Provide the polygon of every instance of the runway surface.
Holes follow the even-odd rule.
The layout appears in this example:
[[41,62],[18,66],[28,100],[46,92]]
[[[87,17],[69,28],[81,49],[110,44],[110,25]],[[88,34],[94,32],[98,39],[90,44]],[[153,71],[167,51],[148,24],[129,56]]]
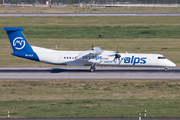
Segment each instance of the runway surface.
[[174,12],[172,13],[0,13],[0,17],[5,17],[12,16],[16,17],[23,16],[27,16],[32,17],[32,16],[36,17],[34,16],[39,17],[51,17],[66,16],[85,16],[83,17],[88,16],[180,16],[180,13],[176,12],[178,13],[174,13]]
[[[33,118],[31,119],[21,119],[24,120],[139,120],[139,118],[39,118],[35,119]],[[141,118],[141,120],[180,120],[180,118]],[[22,120],[20,119],[7,119],[10,120]],[[3,120],[8,120],[6,119],[0,119]]]
[[180,81],[180,68],[176,67],[175,68],[171,68],[166,72],[165,73],[164,68],[152,68],[126,67],[97,67],[95,72],[89,72],[89,67],[63,67],[59,68],[41,67],[0,67],[0,79],[169,79],[179,79]]

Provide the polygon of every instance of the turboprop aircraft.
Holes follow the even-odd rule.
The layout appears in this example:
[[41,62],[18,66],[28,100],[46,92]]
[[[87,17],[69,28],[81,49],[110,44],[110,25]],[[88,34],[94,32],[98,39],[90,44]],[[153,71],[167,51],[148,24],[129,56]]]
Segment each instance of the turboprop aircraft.
[[94,47],[93,49],[85,51],[61,51],[48,49],[34,46],[32,46],[29,44],[22,31],[24,30],[23,28],[5,27],[4,28],[5,32],[6,31],[13,50],[12,55],[28,59],[46,63],[58,65],[64,65],[85,66],[90,66],[90,71],[94,73],[96,66],[125,66],[152,67],[163,67],[165,71],[167,71],[169,66],[170,67],[175,67],[176,65],[171,61],[165,58],[163,55],[159,54],[149,54],[129,53],[121,53],[112,51],[102,50],[98,47]]

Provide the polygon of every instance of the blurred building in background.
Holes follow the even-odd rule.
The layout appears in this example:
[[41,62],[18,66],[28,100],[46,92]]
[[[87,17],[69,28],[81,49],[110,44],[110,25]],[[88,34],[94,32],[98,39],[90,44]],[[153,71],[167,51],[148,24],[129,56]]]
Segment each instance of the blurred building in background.
[[105,7],[109,6],[113,6],[117,7],[123,5],[133,5],[137,4],[135,5],[144,4],[148,5],[151,4],[156,4],[173,5],[171,4],[179,6],[180,2],[180,0],[1,0],[0,3],[0,4],[9,5],[7,4],[16,6],[19,5],[23,5],[21,4],[26,5],[33,6],[37,5],[41,6],[39,5],[50,6],[63,6],[67,4],[80,4],[80,6],[89,5],[105,5]]

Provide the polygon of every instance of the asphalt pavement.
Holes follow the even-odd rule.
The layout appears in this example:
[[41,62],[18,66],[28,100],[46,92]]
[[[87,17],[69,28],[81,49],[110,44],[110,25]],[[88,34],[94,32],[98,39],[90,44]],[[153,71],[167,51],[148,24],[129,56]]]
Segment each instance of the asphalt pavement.
[[134,79],[155,79],[180,80],[180,69],[179,67],[171,68],[166,72],[165,73],[164,68],[151,68],[145,67],[147,68],[141,67],[97,67],[94,73],[89,71],[90,67],[61,67],[57,68],[45,67],[0,67],[0,79],[85,79]]

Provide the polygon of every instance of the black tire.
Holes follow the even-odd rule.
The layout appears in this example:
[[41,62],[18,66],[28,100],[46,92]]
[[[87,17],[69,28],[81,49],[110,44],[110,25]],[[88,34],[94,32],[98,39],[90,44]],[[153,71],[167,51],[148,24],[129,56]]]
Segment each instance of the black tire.
[[95,70],[96,69],[91,67],[90,70],[90,72],[94,72]]
[[168,68],[165,68],[164,71],[167,72],[168,70]]

